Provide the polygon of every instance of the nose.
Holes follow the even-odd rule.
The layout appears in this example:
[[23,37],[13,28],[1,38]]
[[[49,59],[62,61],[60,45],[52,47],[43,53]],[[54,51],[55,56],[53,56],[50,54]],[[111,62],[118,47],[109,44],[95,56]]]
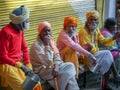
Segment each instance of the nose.
[[90,21],[93,23],[97,22],[93,19]]
[[69,29],[71,32],[74,28],[73,27],[69,27]]
[[46,31],[45,34],[46,35],[50,35],[51,34],[50,31]]

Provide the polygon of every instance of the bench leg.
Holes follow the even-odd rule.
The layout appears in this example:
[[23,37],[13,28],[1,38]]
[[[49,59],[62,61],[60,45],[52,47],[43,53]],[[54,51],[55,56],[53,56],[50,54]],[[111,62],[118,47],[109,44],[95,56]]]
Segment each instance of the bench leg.
[[85,72],[84,71],[83,82],[83,87],[86,88],[86,86],[87,80],[86,82],[87,77],[87,73]]

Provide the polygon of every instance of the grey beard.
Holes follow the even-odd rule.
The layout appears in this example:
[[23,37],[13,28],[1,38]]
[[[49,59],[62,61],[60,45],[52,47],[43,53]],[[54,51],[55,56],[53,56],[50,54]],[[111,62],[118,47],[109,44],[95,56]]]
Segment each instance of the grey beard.
[[89,29],[92,31],[93,31],[97,28],[98,24],[88,24]]
[[24,22],[24,29],[27,30],[29,29],[29,23]]
[[72,31],[71,33],[67,32],[66,32],[72,39],[76,33],[76,30]]

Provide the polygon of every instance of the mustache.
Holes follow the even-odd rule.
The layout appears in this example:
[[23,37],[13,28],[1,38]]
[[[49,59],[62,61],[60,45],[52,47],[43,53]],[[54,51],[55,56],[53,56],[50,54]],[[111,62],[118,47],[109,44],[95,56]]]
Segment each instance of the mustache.
[[44,38],[50,38],[52,36],[50,35],[45,35]]
[[66,30],[66,33],[75,33],[76,31],[74,28],[73,30],[69,31],[71,30]]

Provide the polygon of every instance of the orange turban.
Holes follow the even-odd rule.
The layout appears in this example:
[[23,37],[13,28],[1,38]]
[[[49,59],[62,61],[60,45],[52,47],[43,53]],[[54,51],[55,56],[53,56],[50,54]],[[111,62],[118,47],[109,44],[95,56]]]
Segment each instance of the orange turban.
[[95,11],[87,11],[86,14],[86,21],[89,17],[93,16],[97,18],[99,17],[99,12],[94,10]]
[[68,24],[72,23],[76,26],[74,27],[77,27],[77,19],[73,17],[65,17],[64,20],[64,26],[65,28]]
[[45,27],[47,26],[51,28],[51,24],[46,21],[42,22],[41,22],[38,27],[38,31],[39,35],[40,33],[44,28]]

